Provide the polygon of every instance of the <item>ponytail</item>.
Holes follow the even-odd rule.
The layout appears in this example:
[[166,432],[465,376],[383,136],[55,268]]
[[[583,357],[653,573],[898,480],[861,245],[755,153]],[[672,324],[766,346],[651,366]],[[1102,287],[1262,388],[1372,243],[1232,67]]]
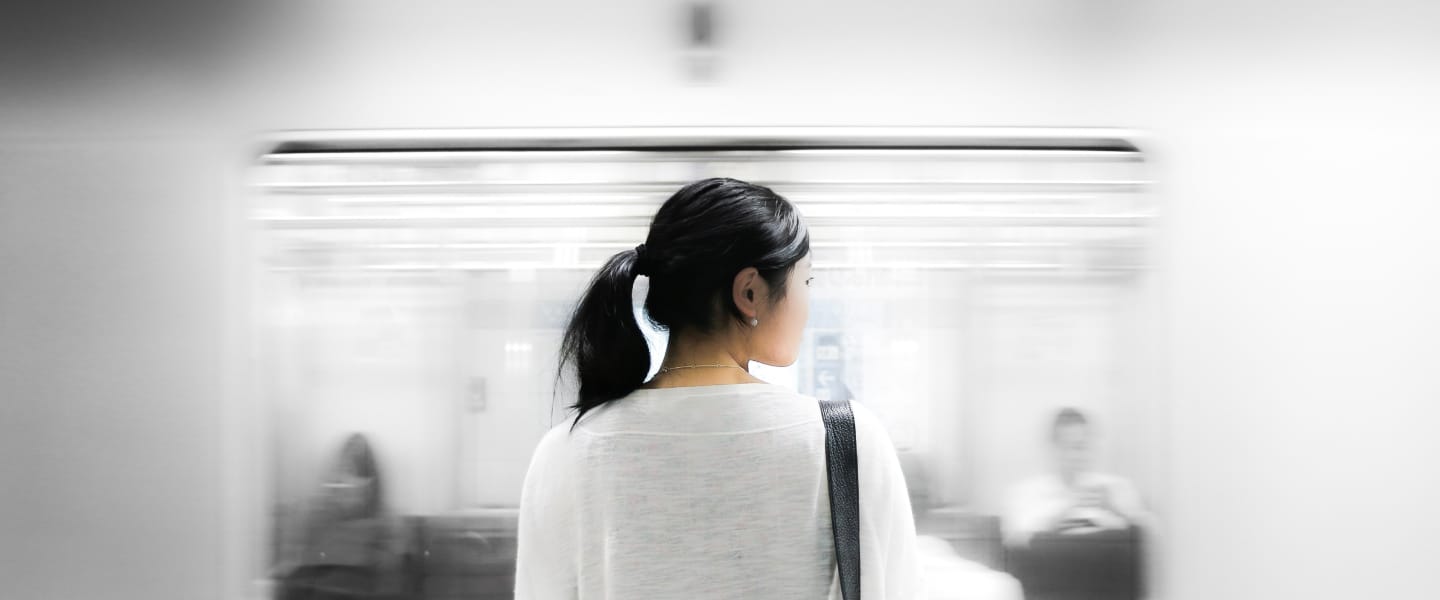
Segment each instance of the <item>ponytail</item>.
[[647,343],[633,310],[633,286],[641,269],[639,253],[635,250],[627,250],[613,256],[594,277],[574,310],[564,335],[560,351],[559,372],[563,374],[566,363],[574,363],[579,384],[578,401],[570,407],[578,410],[572,429],[586,412],[609,401],[626,396],[641,386],[650,368],[650,355]]
[[633,285],[640,274],[651,278],[644,306],[645,318],[661,331],[707,334],[724,329],[728,319],[740,324],[744,317],[732,302],[724,301],[736,274],[745,268],[754,266],[772,290],[770,302],[778,302],[785,295],[787,275],[809,251],[809,234],[794,206],[767,187],[727,178],[713,178],[693,182],[676,191],[657,211],[643,245],[614,255],[596,274],[572,314],[561,344],[557,380],[564,375],[566,363],[573,363],[578,377],[578,401],[568,408],[578,409],[571,431],[585,413],[605,403],[629,395],[641,386],[650,368],[650,351],[633,307]]

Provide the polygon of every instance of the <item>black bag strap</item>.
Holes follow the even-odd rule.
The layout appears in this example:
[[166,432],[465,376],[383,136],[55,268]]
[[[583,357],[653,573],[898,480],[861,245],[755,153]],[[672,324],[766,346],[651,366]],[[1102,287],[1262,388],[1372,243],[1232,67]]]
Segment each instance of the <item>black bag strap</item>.
[[818,401],[826,430],[826,457],[834,542],[843,600],[860,600],[859,492],[857,447],[853,413],[848,400]]

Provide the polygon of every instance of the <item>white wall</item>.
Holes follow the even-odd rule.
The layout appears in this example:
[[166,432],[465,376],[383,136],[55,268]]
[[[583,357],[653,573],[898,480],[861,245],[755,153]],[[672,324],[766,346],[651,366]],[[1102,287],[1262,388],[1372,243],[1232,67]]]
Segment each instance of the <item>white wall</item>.
[[[1168,598],[1432,596],[1426,539],[1440,532],[1426,509],[1440,504],[1440,486],[1423,459],[1440,453],[1433,430],[1440,379],[1428,365],[1440,350],[1440,238],[1428,229],[1440,219],[1436,170],[1426,153],[1438,132],[1436,8],[1427,2],[1045,1],[928,2],[725,2],[721,80],[704,86],[681,83],[677,2],[555,3],[422,3],[445,12],[412,11],[416,3],[313,2],[304,13],[267,13],[289,33],[249,38],[239,98],[223,116],[246,128],[607,125],[846,124],[1121,126],[1148,129],[1168,222],[1160,271],[1169,308],[1164,335],[1172,476],[1165,503]],[[223,386],[225,267],[226,174],[197,168],[180,182],[175,165],[97,151],[100,133],[79,131],[80,145],[56,149],[17,135],[48,132],[46,90],[85,90],[94,98],[65,95],[71,115],[136,117],[128,122],[175,123],[180,116],[115,99],[184,86],[191,69],[158,69],[141,81],[47,71],[76,81],[0,95],[0,125],[11,134],[0,153],[4,303],[0,533],[6,598],[91,597],[122,590],[144,598],[236,596],[244,587],[221,469],[226,451],[222,416],[236,414]]]
[[[193,598],[220,596],[222,383],[221,335],[224,325],[220,244],[224,174],[203,149],[123,144],[6,141],[0,148],[0,339],[0,525],[0,596],[17,599],[110,597]],[[177,166],[167,177],[154,176],[156,164]]]

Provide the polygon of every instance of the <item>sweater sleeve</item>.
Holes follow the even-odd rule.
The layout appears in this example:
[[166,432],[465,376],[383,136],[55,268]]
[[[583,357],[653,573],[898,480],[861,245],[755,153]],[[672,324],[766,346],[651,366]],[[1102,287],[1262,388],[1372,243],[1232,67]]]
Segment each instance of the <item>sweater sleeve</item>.
[[569,538],[574,529],[569,525],[574,521],[573,496],[568,483],[563,453],[568,427],[561,424],[546,434],[537,447],[528,468],[522,489],[519,513],[514,599],[519,600],[569,600],[577,597],[575,546]]
[[927,598],[929,591],[923,568],[908,489],[893,441],[878,418],[862,404],[852,401],[852,411],[855,415],[861,496],[862,596],[869,600],[917,600]]

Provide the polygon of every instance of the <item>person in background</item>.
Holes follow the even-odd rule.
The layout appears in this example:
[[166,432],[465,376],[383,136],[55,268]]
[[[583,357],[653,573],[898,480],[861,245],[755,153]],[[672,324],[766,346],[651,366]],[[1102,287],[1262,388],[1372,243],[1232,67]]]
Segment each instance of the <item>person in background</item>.
[[400,563],[403,552],[399,548],[395,524],[387,517],[381,479],[371,447],[365,436],[355,433],[347,437],[336,462],[325,479],[301,528],[300,539],[288,548],[288,554],[276,569],[282,577],[278,600],[378,599],[404,597]]
[[1026,480],[1012,487],[1007,494],[1002,524],[1006,544],[1014,547],[1027,545],[1035,534],[1040,532],[1080,534],[1137,527],[1148,529],[1151,521],[1133,484],[1123,477],[1095,471],[1093,467],[1094,436],[1088,419],[1077,409],[1065,408],[1057,413],[1051,426],[1050,440],[1055,470]]

